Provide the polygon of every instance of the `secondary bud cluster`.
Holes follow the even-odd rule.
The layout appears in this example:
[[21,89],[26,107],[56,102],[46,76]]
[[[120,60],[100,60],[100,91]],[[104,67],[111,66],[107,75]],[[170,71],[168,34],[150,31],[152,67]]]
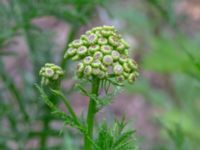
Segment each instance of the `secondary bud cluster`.
[[68,49],[65,54],[64,58],[70,58],[75,61],[78,61],[77,68],[76,72],[77,72],[78,77],[91,78],[92,76],[96,76],[102,78],[115,77],[116,80],[121,82],[127,79],[131,84],[135,79],[138,75],[137,70],[138,68],[136,62],[128,57],[128,51],[129,47],[128,45],[117,32],[113,26],[103,26],[101,27],[96,27],[88,31],[78,39],[71,42]]
[[46,63],[45,66],[43,66],[40,70],[39,74],[42,78],[41,83],[43,85],[47,85],[51,82],[59,81],[63,76],[64,74],[63,70],[61,69],[62,68],[54,64],[48,63]]

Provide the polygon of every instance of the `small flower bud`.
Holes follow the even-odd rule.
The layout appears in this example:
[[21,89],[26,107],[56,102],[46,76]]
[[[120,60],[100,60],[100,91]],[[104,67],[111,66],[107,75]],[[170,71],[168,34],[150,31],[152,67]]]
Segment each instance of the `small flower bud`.
[[84,68],[84,64],[80,62],[80,63],[77,64],[77,71],[79,72],[83,72]]
[[135,70],[139,68],[138,67],[135,61],[131,59],[128,59],[127,64],[128,62],[128,65],[130,68]]
[[101,46],[101,51],[105,54],[109,54],[111,52],[112,48],[108,45],[105,45]]
[[66,59],[70,57],[68,53],[66,52],[64,55],[64,59]]
[[64,74],[64,73],[60,67],[60,70],[56,70],[56,74],[60,75],[61,76],[65,75]]
[[99,78],[102,79],[108,76],[107,73],[106,73],[102,71],[100,71],[100,73],[98,75]]
[[127,62],[127,56],[123,55],[121,55],[119,59],[120,62],[123,63]]
[[98,44],[103,45],[107,44],[107,39],[102,37],[98,39]]
[[74,56],[75,55],[77,50],[74,48],[69,48],[66,53],[67,53],[68,56]]
[[114,26],[108,26],[104,25],[103,28],[103,29],[108,30],[114,30]]
[[117,75],[116,80],[121,83],[122,82],[126,79],[121,75],[119,76],[118,77]]
[[117,50],[122,51],[127,47],[122,43],[120,43],[117,48]]
[[77,55],[73,56],[71,59],[74,61],[79,60],[81,58]]
[[130,77],[129,76],[129,73],[125,72],[123,72],[123,76],[126,78]]
[[93,67],[99,67],[101,65],[101,61],[97,60],[94,60],[92,64]]
[[55,66],[55,65],[51,63],[47,63],[46,62],[45,67],[51,67]]
[[108,71],[108,69],[105,65],[101,64],[100,68],[104,71],[106,71],[104,72]]
[[125,63],[124,62],[123,67],[126,72],[130,72],[131,70],[131,69],[128,64],[129,63]]
[[123,68],[120,64],[116,64],[113,69],[113,72],[118,75],[122,74],[123,72]]
[[118,46],[119,42],[118,38],[114,36],[110,36],[109,39],[108,39],[110,44],[114,46]]
[[75,40],[72,42],[72,46],[77,47],[81,46],[83,44],[82,40]]
[[97,36],[95,34],[91,33],[92,34],[87,35],[87,40],[89,44],[95,44],[97,41]]
[[101,27],[94,27],[92,30],[94,32],[102,30],[101,29]]
[[93,45],[89,47],[89,51],[93,53],[99,50],[100,48],[100,46],[98,45]]
[[92,74],[95,75],[99,75],[101,71],[99,68],[93,68],[92,70]]
[[113,60],[118,60],[120,56],[119,52],[118,52],[114,50],[111,52],[111,53]]
[[103,55],[101,52],[97,51],[97,53],[96,51],[93,57],[95,58],[93,59],[102,59]]
[[123,52],[124,54],[128,56],[129,54],[128,48],[127,50],[126,48]]
[[77,49],[77,53],[81,56],[85,55],[87,52],[87,48],[84,46],[82,46]]
[[136,77],[134,73],[133,73],[129,75],[128,79],[129,83],[133,83],[135,81]]
[[88,66],[86,66],[84,70],[84,74],[88,76],[92,74],[92,68],[89,64]]
[[48,77],[53,77],[54,73],[54,71],[50,68],[45,68],[45,75]]
[[103,58],[103,63],[106,65],[111,65],[113,63],[113,59],[112,56],[108,55],[105,55]]
[[124,48],[129,48],[128,44],[127,43],[124,39],[121,39],[121,43],[126,47]]
[[108,36],[112,34],[112,32],[111,31],[103,30],[101,32],[103,36],[107,37]]
[[85,65],[86,64],[87,65],[92,63],[93,61],[93,57],[89,56],[85,57],[83,61]]

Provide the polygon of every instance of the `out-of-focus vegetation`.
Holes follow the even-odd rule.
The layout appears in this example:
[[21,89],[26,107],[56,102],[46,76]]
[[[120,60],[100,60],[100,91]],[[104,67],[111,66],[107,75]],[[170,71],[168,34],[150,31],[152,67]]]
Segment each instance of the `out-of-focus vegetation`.
[[[158,140],[150,144],[146,145],[148,143],[144,137],[137,136],[137,141],[139,145],[139,149],[156,150],[198,150],[200,138],[200,94],[199,90],[200,86],[200,53],[199,49],[200,45],[200,39],[198,31],[189,32],[184,28],[193,28],[185,24],[187,17],[182,14],[177,12],[177,6],[181,5],[182,1],[178,0],[115,0],[41,0],[2,0],[0,3],[0,106],[0,124],[2,128],[0,130],[0,149],[6,150],[13,149],[37,149],[45,150],[56,149],[79,150],[81,144],[79,135],[72,131],[63,129],[63,133],[59,135],[59,130],[52,127],[52,123],[60,122],[59,118],[52,117],[49,110],[39,98],[39,94],[34,85],[39,82],[38,73],[40,67],[46,62],[55,62],[63,67],[67,72],[69,80],[73,76],[70,71],[70,62],[66,62],[62,58],[66,49],[66,45],[71,41],[89,26],[95,26],[103,24],[112,24],[116,26],[130,42],[132,46],[133,54],[140,65],[140,77],[134,86],[126,86],[127,91],[142,96],[149,105],[155,109],[155,114],[149,119],[153,119],[157,128]],[[55,18],[57,22],[64,22],[70,29],[66,36],[66,41],[61,49],[56,43],[54,38],[55,34],[51,29],[42,28],[34,23],[34,20],[50,16]],[[25,44],[26,53],[20,61],[19,56],[25,52],[15,48],[16,39],[22,39]],[[187,3],[193,3],[200,8],[198,1],[192,0]],[[10,59],[14,60],[14,67],[9,67]],[[70,95],[73,90],[69,87],[66,91]],[[57,102],[56,98],[52,97],[53,101]],[[32,147],[29,145],[37,145]]]

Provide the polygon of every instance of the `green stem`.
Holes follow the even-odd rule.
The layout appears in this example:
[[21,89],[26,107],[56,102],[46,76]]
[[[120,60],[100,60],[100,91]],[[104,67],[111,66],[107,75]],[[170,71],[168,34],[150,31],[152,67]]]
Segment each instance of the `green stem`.
[[[89,106],[88,109],[87,120],[87,124],[88,130],[87,128],[88,133],[89,134],[85,135],[84,140],[84,150],[92,150],[92,144],[90,140],[91,139],[92,141],[93,137],[93,133],[94,121],[96,109],[96,103],[94,99],[92,98],[90,98]],[[92,81],[92,94],[96,95],[97,96],[98,96],[99,86],[100,81],[99,79],[94,77]]]
[[69,112],[74,119],[75,119],[76,123],[80,124],[78,119],[74,111],[69,102],[66,98],[63,93],[57,93],[63,100],[64,103]]

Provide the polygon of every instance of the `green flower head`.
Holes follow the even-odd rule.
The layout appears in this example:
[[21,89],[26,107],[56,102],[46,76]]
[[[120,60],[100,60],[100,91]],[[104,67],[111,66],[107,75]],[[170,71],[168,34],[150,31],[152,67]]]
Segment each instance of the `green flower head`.
[[80,38],[73,41],[69,45],[69,47],[64,56],[65,59],[70,58],[73,60],[78,62],[77,65],[76,73],[79,78],[92,78],[94,75],[102,79],[109,78],[115,78],[117,82],[127,81],[131,83],[135,81],[135,80],[138,75],[138,71],[137,73],[138,68],[136,62],[129,57],[128,52],[129,46],[113,26],[103,26],[99,27],[95,27],[90,30],[85,32]]
[[43,85],[47,85],[51,83],[51,82],[55,82],[54,83],[56,82],[61,80],[60,79],[64,76],[64,73],[62,69],[60,69],[62,68],[54,64],[48,63],[46,63],[40,70],[39,74],[41,77],[41,84]]

